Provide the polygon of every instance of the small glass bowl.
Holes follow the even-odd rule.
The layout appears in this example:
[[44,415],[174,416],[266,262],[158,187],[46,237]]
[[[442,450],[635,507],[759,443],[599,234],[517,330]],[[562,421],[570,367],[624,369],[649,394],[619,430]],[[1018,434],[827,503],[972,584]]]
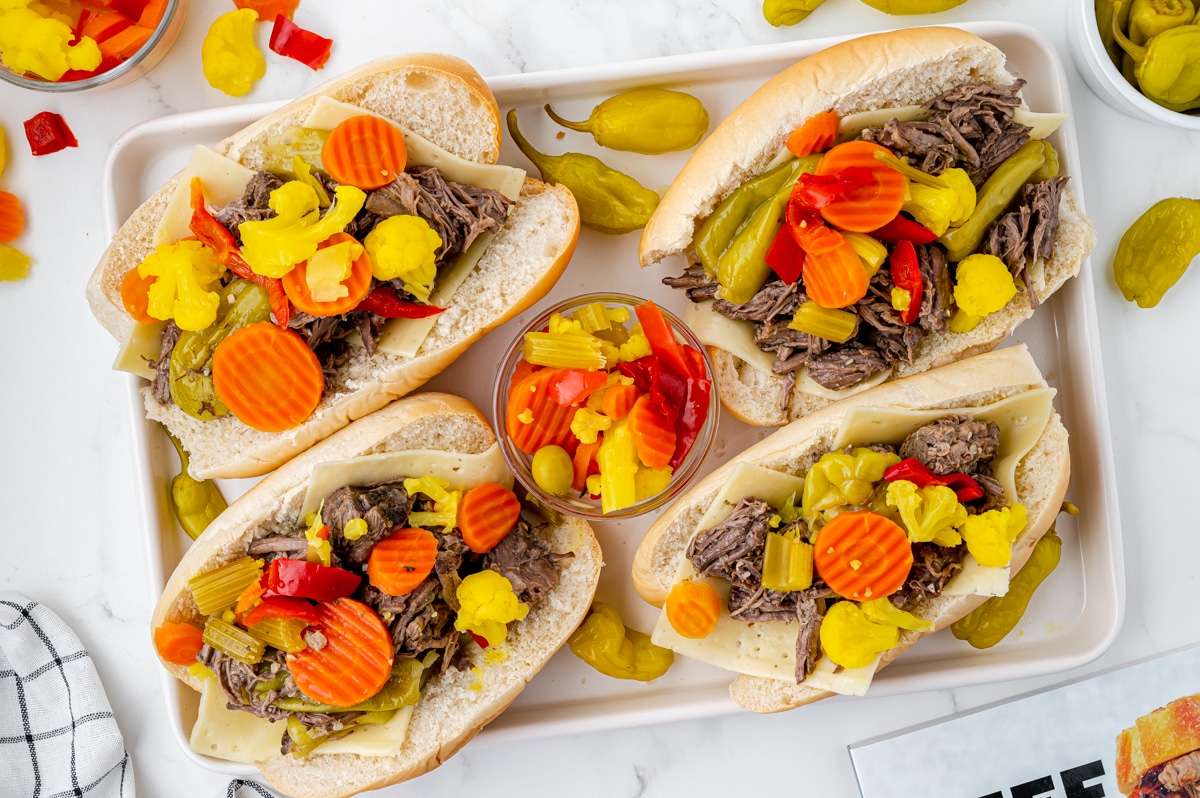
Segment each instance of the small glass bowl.
[[128,83],[144,75],[164,57],[176,40],[182,28],[186,14],[188,0],[167,0],[163,17],[146,43],[131,56],[105,72],[72,81],[52,81],[33,76],[14,74],[0,63],[0,80],[22,88],[46,92],[75,92],[101,87],[110,88]]
[[591,499],[585,490],[581,496],[572,492],[564,496],[551,495],[538,486],[531,472],[532,457],[519,450],[506,431],[505,424],[508,402],[508,389],[517,364],[522,357],[522,347],[526,333],[546,329],[553,314],[567,314],[591,303],[601,302],[610,308],[625,307],[630,313],[630,325],[636,322],[635,308],[646,301],[634,296],[616,293],[594,293],[577,296],[550,307],[526,325],[517,335],[507,351],[500,365],[494,390],[493,409],[501,450],[517,480],[545,505],[564,514],[595,520],[616,520],[637,516],[661,507],[681,493],[695,477],[714,440],[720,407],[712,366],[704,347],[677,316],[660,307],[661,312],[674,331],[677,341],[691,346],[701,353],[711,384],[708,396],[709,406],[706,418],[691,449],[674,472],[668,485],[664,490],[637,503],[609,513],[602,512],[600,499]]

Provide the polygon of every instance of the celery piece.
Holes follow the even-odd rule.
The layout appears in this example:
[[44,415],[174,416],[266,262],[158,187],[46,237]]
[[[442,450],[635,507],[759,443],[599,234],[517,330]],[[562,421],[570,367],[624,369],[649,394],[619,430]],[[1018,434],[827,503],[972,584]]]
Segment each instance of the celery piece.
[[250,584],[259,580],[262,575],[261,562],[247,556],[212,571],[193,577],[188,583],[194,600],[200,613],[206,616],[212,615],[234,605],[240,595]]
[[583,330],[588,333],[594,333],[600,330],[607,330],[611,328],[611,322],[605,305],[601,302],[594,302],[577,309],[573,315],[574,320],[580,322]]
[[764,554],[762,582],[764,588],[784,592],[806,589],[812,585],[813,577],[813,546],[802,541],[790,539],[778,533],[768,532]]
[[280,618],[265,618],[261,622],[247,630],[251,636],[273,647],[289,653],[294,653],[305,649],[307,645],[302,636],[304,630],[308,624],[303,618],[284,619]]
[[591,370],[598,370],[606,368],[607,362],[603,352],[603,342],[591,335],[557,335],[552,333],[530,332],[525,335],[523,354],[526,360],[532,364],[557,368],[573,368]]
[[857,314],[841,310],[824,308],[814,302],[804,302],[796,310],[793,319],[789,324],[789,328],[807,333],[812,336],[840,343],[844,342],[852,336],[857,324]]
[[871,236],[866,234],[842,231],[842,235],[849,242],[861,259],[869,277],[873,276],[883,264],[887,257],[887,249],[883,244]]
[[217,617],[210,617],[206,623],[203,635],[203,641],[213,648],[247,665],[253,665],[261,661],[265,648],[264,643],[243,630],[224,621]]

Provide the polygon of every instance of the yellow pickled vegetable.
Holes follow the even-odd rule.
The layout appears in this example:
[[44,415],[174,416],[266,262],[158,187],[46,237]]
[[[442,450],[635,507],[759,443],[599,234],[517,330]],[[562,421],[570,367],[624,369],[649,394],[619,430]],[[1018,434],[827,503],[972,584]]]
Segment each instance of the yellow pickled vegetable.
[[0,243],[0,281],[15,281],[28,277],[29,267],[34,261],[20,251],[4,243]]
[[617,611],[608,605],[596,602],[584,622],[568,639],[568,646],[574,654],[600,672],[614,678],[650,681],[664,674],[674,662],[674,653],[669,649],[652,644],[649,635],[626,627]]
[[945,233],[950,227],[962,225],[974,211],[976,203],[976,191],[967,173],[961,168],[953,168],[945,170],[939,177],[948,184],[949,188],[935,188],[912,182],[909,187],[910,197],[901,208],[913,216],[915,220],[939,236]]
[[921,489],[908,480],[898,480],[888,484],[886,498],[887,504],[898,509],[904,527],[911,542],[932,542],[941,546],[957,546],[962,540],[957,528],[967,521],[967,510],[958,500],[953,490],[949,487],[931,485]]
[[239,97],[245,95],[265,73],[266,63],[254,40],[254,24],[257,20],[257,12],[251,9],[238,9],[219,16],[212,23],[202,43],[201,51],[203,70],[206,79],[211,86],[231,96]]
[[207,619],[203,635],[203,641],[213,648],[247,665],[254,665],[261,661],[265,650],[264,642],[245,631],[215,616]]
[[1007,508],[990,510],[986,512],[968,517],[960,530],[970,553],[983,566],[1004,567],[1011,561],[1012,544],[1027,524],[1027,513],[1023,505],[1018,503]]
[[639,466],[635,474],[635,497],[639,502],[656,495],[665,490],[670,483],[674,471],[669,466],[659,469]]
[[331,566],[331,545],[327,538],[321,538],[321,531],[327,528],[322,521],[319,512],[311,512],[306,517],[307,527],[305,531],[305,536],[308,542],[308,548],[305,560],[327,566]]
[[787,326],[791,329],[801,331],[813,336],[840,343],[850,339],[857,327],[858,316],[854,313],[842,310],[821,307],[815,302],[808,301],[800,304],[796,310],[793,319]]
[[306,282],[314,302],[333,302],[349,295],[349,288],[342,283],[351,275],[352,265],[362,254],[364,248],[356,241],[343,241],[319,250],[308,260],[305,275]]
[[554,444],[540,447],[532,459],[531,470],[534,480],[538,486],[548,494],[556,496],[564,496],[570,491],[574,473],[571,456],[561,447]]
[[614,425],[606,432],[598,450],[597,459],[600,469],[601,498],[602,512],[606,514],[633,505],[636,501],[636,488],[637,456],[626,421],[622,421]]
[[422,527],[441,527],[444,532],[450,532],[457,524],[457,514],[461,491],[450,491],[448,481],[438,477],[429,475],[419,478],[408,478],[404,480],[404,487],[410,496],[420,493],[434,500],[433,512],[426,511],[410,513],[408,521],[410,525]]
[[893,625],[906,630],[927,631],[933,628],[933,623],[898,608],[887,598],[881,598],[861,602],[859,606],[867,618],[877,623]]
[[85,35],[72,45],[75,35],[70,22],[51,14],[43,16],[22,0],[0,3],[0,49],[4,66],[16,74],[31,74],[50,81],[58,81],[69,70],[94,70],[100,65],[102,54],[95,40]]
[[345,539],[353,541],[360,538],[369,531],[368,523],[362,518],[355,518],[350,520],[343,526],[342,535]]
[[288,653],[294,653],[306,649],[307,644],[303,638],[303,631],[309,624],[304,618],[288,618],[270,617],[265,618],[256,625],[247,630],[250,635],[268,645]]
[[819,635],[822,649],[833,663],[845,668],[859,668],[869,665],[880,653],[896,646],[899,641],[899,630],[895,625],[878,623],[870,620],[858,606],[849,601],[841,601],[832,605],[827,611],[821,625]]
[[955,332],[964,332],[974,328],[984,317],[1003,308],[1015,296],[1017,289],[1012,276],[1004,262],[993,255],[973,254],[958,263],[953,297],[959,309],[949,322],[950,329]]
[[199,612],[206,616],[213,615],[233,606],[245,588],[262,577],[262,561],[247,556],[212,571],[194,576],[187,582]]
[[380,281],[402,279],[405,290],[422,301],[428,301],[436,276],[436,252],[442,245],[442,239],[423,218],[410,215],[398,215],[387,218],[376,224],[364,241],[371,260],[373,276]]
[[322,218],[320,214],[318,197],[311,186],[299,181],[289,181],[270,193],[269,206],[278,214],[270,219],[242,222],[238,228],[243,243],[242,254],[255,273],[274,278],[284,277],[295,265],[311,258],[321,243],[336,233],[342,232],[362,208],[366,199],[365,193],[356,187],[341,185],[335,191],[334,203]]
[[148,290],[148,314],[163,321],[173,319],[181,330],[200,331],[211,325],[216,319],[219,302],[219,280],[225,269],[213,259],[213,252],[198,241],[186,240],[171,244],[160,245],[138,265],[138,274],[143,277],[157,277]]
[[486,639],[490,646],[500,645],[506,639],[508,623],[522,619],[529,613],[529,606],[518,599],[509,580],[495,571],[485,570],[465,577],[455,592],[461,606],[453,625],[460,631],[469,631]]
[[595,443],[599,433],[608,430],[612,425],[612,420],[608,417],[585,408],[577,409],[570,425],[571,430],[581,443],[588,444]]
[[768,532],[766,540],[762,570],[762,584],[765,589],[780,591],[792,591],[808,589],[813,583],[813,547],[806,542],[773,532]]
[[887,257],[887,249],[881,242],[869,235],[855,232],[841,231],[841,235],[851,244],[862,261],[868,276],[873,276],[883,264]]
[[594,371],[606,368],[608,361],[604,353],[606,342],[594,336],[587,334],[556,333],[552,330],[548,332],[530,332],[525,335],[522,352],[525,359],[532,364],[556,368],[574,368]]

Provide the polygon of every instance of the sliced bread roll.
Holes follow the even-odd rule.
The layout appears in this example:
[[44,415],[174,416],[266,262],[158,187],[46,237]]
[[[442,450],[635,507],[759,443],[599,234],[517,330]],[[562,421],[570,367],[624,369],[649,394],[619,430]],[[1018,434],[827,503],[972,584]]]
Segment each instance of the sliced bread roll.
[[[567,189],[526,178],[520,196],[480,260],[458,289],[413,358],[378,352],[370,357],[362,347],[353,347],[348,361],[336,369],[331,385],[310,417],[298,426],[280,433],[260,432],[245,425],[231,414],[206,422],[191,417],[172,404],[159,404],[147,389],[143,392],[148,417],[164,423],[181,441],[191,456],[190,471],[196,478],[260,476],[340,428],[406,394],[436,375],[483,335],[523,311],[547,293],[565,269],[579,236],[579,214],[573,195]],[[501,128],[498,104],[487,85],[468,63],[450,56],[417,54],[374,61],[327,83],[212,147],[215,151],[253,170],[265,166],[267,147],[286,130],[301,125],[320,97],[328,97],[389,118],[459,157],[484,164],[495,164],[500,152]],[[123,276],[153,251],[155,231],[182,178],[177,175],[142,204],[118,231],[88,283],[87,295],[95,317],[120,341],[128,337],[136,323],[123,308],[119,289]]]
[[[581,622],[592,602],[602,563],[600,549],[590,526],[580,519],[564,519],[549,530],[551,551],[574,554],[558,563],[560,582],[522,620],[512,623],[500,656],[473,655],[472,662],[480,671],[449,669],[445,675],[432,677],[423,689],[401,748],[389,756],[367,756],[346,753],[322,754],[321,749],[303,758],[279,755],[257,763],[265,780],[288,795],[311,797],[345,796],[412,778],[439,766],[509,705]],[[222,513],[189,549],[169,579],[152,617],[153,630],[168,622],[204,624],[188,586],[189,579],[246,556],[247,545],[255,538],[295,527],[312,471],[320,464],[386,452],[429,450],[469,454],[488,452],[496,440],[484,416],[466,400],[446,394],[430,393],[406,397],[344,428],[264,478]],[[197,690],[204,689],[200,679],[183,666],[162,663],[171,673]]]
[[[882,108],[920,105],[961,84],[984,81],[1008,85],[1015,79],[1005,68],[1005,53],[987,41],[956,28],[934,27],[903,30],[855,38],[807,57],[772,78],[739,106],[701,144],[673,182],[645,228],[639,245],[639,259],[643,268],[680,254],[694,263],[693,236],[718,203],[746,181],[764,172],[784,148],[788,134],[814,115],[832,108],[841,116]],[[786,378],[761,371],[719,346],[708,346],[725,408],[747,424],[782,426],[836,400],[795,388],[785,400]],[[992,349],[1034,312],[1028,294],[1021,290],[1009,304],[966,333],[929,334],[916,346],[912,363],[897,362],[890,378],[905,377]],[[1062,193],[1054,255],[1045,265],[1045,285],[1035,293],[1043,302],[1079,269],[1096,244],[1095,230],[1080,210],[1069,183]]]
[[[883,407],[919,410],[944,409],[950,415],[955,409],[980,407],[1047,385],[1024,345],[987,353],[920,375],[885,383],[843,402],[830,405],[784,427],[722,465],[675,502],[648,530],[635,554],[632,566],[633,585],[644,601],[662,607],[689,544],[700,530],[696,526],[740,462],[800,476],[831,448],[850,407]],[[1026,561],[1037,541],[1049,530],[1061,507],[1071,473],[1067,431],[1054,411],[1031,450],[1016,464],[1016,501],[1026,506],[1028,525],[1013,544],[1010,572],[1015,574]],[[833,694],[793,682],[738,674],[731,686],[731,695],[740,706],[760,713],[790,709]],[[923,636],[946,627],[983,603],[985,596],[940,596],[922,601],[913,614],[934,623],[929,632],[900,631],[900,644],[884,653],[878,668],[885,667]]]

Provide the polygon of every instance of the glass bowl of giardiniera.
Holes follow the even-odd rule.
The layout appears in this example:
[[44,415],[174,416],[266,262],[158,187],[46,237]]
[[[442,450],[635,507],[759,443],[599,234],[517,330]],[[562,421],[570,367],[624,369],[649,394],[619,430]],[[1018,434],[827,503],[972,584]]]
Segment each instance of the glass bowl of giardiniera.
[[507,351],[497,375],[493,404],[501,449],[517,479],[539,502],[559,512],[588,519],[624,519],[659,508],[679,494],[694,478],[715,437],[719,408],[716,386],[705,349],[677,316],[647,300],[624,294],[597,293],[573,297],[545,310],[522,329]]

